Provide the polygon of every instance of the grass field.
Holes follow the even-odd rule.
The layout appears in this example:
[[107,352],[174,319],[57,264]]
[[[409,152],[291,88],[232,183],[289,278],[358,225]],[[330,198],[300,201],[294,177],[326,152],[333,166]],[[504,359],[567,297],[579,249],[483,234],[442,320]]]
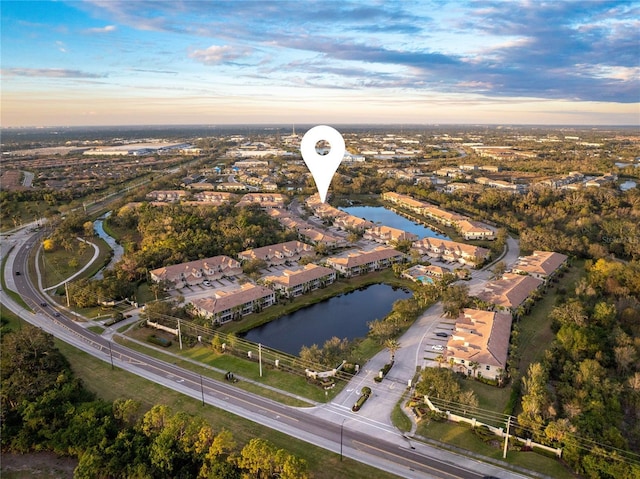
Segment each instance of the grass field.
[[520,467],[539,472],[551,477],[559,479],[570,479],[575,478],[558,460],[533,452],[508,451],[507,458],[503,460],[503,442],[496,437],[496,441],[485,443],[467,427],[447,422],[437,422],[424,419],[418,424],[417,435],[440,442],[445,449],[460,449],[482,455],[490,460],[489,462]]
[[577,281],[585,275],[583,259],[575,262],[554,287],[548,289],[543,298],[536,303],[530,314],[521,319],[519,323],[520,331],[520,346],[521,356],[519,370],[523,376],[526,372],[530,364],[541,360],[544,353],[549,347],[554,338],[554,334],[551,330],[551,323],[550,314],[556,304],[559,285],[570,291],[575,288]]

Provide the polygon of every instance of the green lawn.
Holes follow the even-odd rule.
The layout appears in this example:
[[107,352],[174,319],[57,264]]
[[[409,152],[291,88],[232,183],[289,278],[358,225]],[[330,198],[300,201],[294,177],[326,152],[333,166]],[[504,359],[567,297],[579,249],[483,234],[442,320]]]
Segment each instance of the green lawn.
[[513,465],[539,472],[558,479],[570,479],[574,477],[557,459],[533,452],[508,451],[507,458],[503,460],[503,447],[504,443],[497,435],[495,441],[488,444],[482,441],[479,437],[472,433],[469,427],[448,422],[437,422],[424,419],[418,424],[417,435],[440,442],[443,448],[458,448],[478,454],[490,459],[491,462],[504,466]]
[[[307,398],[318,402],[333,398],[339,388],[330,391],[327,395],[318,387],[307,383],[302,377],[271,369],[263,368],[263,376],[259,377],[259,365],[255,362],[224,354],[217,354],[203,347],[185,350],[181,354],[186,358],[196,360],[201,363],[215,368],[220,371],[215,371],[198,365],[186,360],[179,359],[151,346],[148,347],[123,339],[117,341],[131,348],[162,360],[169,361],[179,366],[218,380],[223,380],[225,372],[230,371],[237,375],[296,395],[302,398]],[[286,395],[247,381],[240,381],[235,385],[246,390],[285,404],[298,407],[309,406],[313,403]],[[178,354],[180,350],[174,345],[169,349],[173,353]]]
[[[71,276],[88,264],[94,253],[94,248],[90,245],[83,243],[76,239],[72,239],[72,244],[73,248],[67,251],[60,247],[53,251],[47,252],[41,252],[39,265],[42,275],[43,285],[45,288],[58,284]],[[95,265],[101,266],[108,256],[108,248],[104,241],[95,238],[90,239],[100,247],[100,254],[93,266],[88,269],[87,274],[89,276],[95,272]]]
[[482,409],[494,411],[498,413],[502,413],[509,399],[511,389],[508,387],[501,388],[483,383],[469,378],[464,381],[462,385],[464,389],[470,389],[474,391],[478,399],[478,407]]

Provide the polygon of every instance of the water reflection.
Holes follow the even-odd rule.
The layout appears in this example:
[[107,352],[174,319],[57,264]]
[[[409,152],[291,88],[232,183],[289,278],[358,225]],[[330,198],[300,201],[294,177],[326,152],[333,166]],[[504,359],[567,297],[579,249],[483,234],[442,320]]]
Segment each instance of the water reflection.
[[384,318],[391,310],[395,300],[411,297],[409,291],[383,284],[374,284],[327,300],[310,306],[251,330],[244,337],[248,340],[294,355],[298,354],[302,346],[323,345],[325,341],[334,337],[352,339],[366,336],[368,332],[368,322]]
[[445,235],[441,234],[426,226],[414,222],[390,210],[383,207],[359,206],[345,207],[340,209],[350,214],[382,225],[399,229],[418,235],[420,239],[427,237],[435,237],[445,239],[450,239]]

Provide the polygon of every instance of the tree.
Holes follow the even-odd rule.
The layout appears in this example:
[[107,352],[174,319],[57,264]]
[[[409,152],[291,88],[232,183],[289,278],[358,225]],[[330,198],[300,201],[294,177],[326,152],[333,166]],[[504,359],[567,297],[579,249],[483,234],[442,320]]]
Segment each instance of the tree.
[[86,237],[90,237],[94,236],[95,232],[94,229],[94,225],[92,221],[88,221],[84,223],[83,224],[83,228],[84,236]]
[[443,310],[446,315],[453,318],[458,317],[462,311],[470,302],[468,285],[449,285],[443,292],[442,296]]
[[373,320],[375,321],[368,322],[369,332],[368,334],[373,338],[377,340],[380,344],[384,344],[385,341],[391,337],[396,332],[396,328],[391,322],[382,320]]
[[43,248],[45,252],[50,252],[55,250],[56,249],[56,245],[55,241],[51,238],[46,238],[43,242]]
[[390,356],[390,361],[393,362],[395,357],[395,353],[401,348],[400,344],[397,340],[392,338],[388,338],[384,343],[385,347],[389,350]]
[[474,392],[471,390],[464,391],[461,386],[456,374],[449,369],[431,368],[424,368],[420,375],[420,379],[416,385],[416,392],[421,395],[425,395],[434,398],[444,399],[451,402],[456,402],[472,406],[477,406],[477,399]]
[[492,272],[493,270],[493,277],[496,279],[501,278],[504,274],[507,268],[506,262],[502,261],[498,261],[494,266]]
[[531,431],[534,437],[540,437],[543,432],[546,420],[552,416],[551,401],[550,395],[547,388],[548,378],[548,373],[540,363],[532,363],[529,367],[527,375],[522,378],[523,393],[521,405],[522,411],[518,416],[518,423],[523,427]]
[[238,466],[242,469],[253,475],[254,477],[267,479],[272,477],[276,471],[275,457],[277,450],[271,443],[265,440],[257,438],[253,438],[243,448],[238,459]]

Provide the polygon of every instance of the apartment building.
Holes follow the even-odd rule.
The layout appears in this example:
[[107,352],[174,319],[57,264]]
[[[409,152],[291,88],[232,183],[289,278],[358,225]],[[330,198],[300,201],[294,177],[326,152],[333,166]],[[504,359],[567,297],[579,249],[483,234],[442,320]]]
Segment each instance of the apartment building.
[[281,243],[252,249],[246,250],[238,254],[239,261],[243,261],[260,260],[265,261],[268,266],[280,265],[288,261],[298,261],[302,256],[314,255],[314,249],[311,245],[298,241],[288,241],[290,242]]
[[368,251],[360,250],[353,250],[334,256],[327,258],[325,261],[328,266],[338,271],[346,277],[351,277],[387,268],[393,264],[404,260],[404,254],[392,248],[380,246]]
[[280,291],[287,297],[295,297],[328,285],[334,282],[336,278],[336,273],[333,269],[310,263],[302,267],[288,269],[264,276],[261,280],[268,286],[276,291]]
[[534,251],[532,255],[519,257],[517,262],[510,268],[513,273],[532,276],[535,278],[547,281],[566,265],[568,260],[568,256],[560,253],[541,251]]
[[543,280],[531,276],[512,273],[505,273],[501,278],[486,283],[484,289],[476,296],[481,300],[494,305],[502,309],[508,310],[512,313],[516,313],[517,309],[524,304],[527,299],[543,285]]
[[158,268],[149,272],[151,279],[156,282],[164,281],[169,286],[177,289],[192,285],[199,284],[206,280],[213,281],[226,276],[233,277],[242,274],[241,263],[227,256],[221,255],[214,257]]
[[512,315],[504,312],[486,311],[471,309],[464,309],[456,320],[453,333],[447,343],[445,356],[447,360],[453,360],[453,369],[466,375],[486,378],[497,380],[500,375],[506,371],[512,319]]
[[247,315],[261,310],[274,304],[275,302],[275,292],[272,290],[263,286],[247,283],[240,286],[238,289],[229,291],[217,291],[212,297],[192,299],[191,303],[196,313],[206,318],[211,320],[213,325],[226,323],[232,320],[238,320]]
[[455,262],[476,267],[480,265],[490,258],[490,250],[480,247],[438,238],[431,238],[427,237],[412,243],[412,249],[416,251],[421,255],[436,259],[440,259],[446,261]]
[[146,194],[146,199],[148,200],[160,202],[176,202],[181,200],[187,197],[188,192],[181,190],[155,190]]
[[395,242],[404,241],[415,241],[419,239],[418,235],[399,229],[386,226],[372,226],[366,230],[363,236],[364,239],[388,245]]

